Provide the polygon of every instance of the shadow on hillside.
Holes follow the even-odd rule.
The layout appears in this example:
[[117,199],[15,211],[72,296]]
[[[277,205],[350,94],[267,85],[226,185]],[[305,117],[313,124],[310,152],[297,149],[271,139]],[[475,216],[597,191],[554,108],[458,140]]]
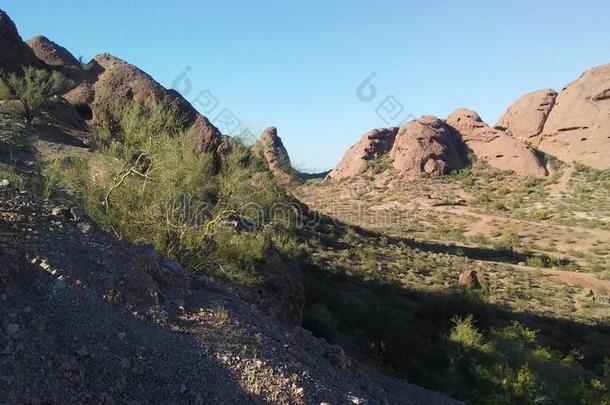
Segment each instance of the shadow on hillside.
[[[538,342],[567,354],[573,349],[583,353],[583,365],[589,369],[596,369],[610,353],[610,324],[593,325],[573,320],[556,318],[528,312],[514,312],[500,305],[485,302],[478,292],[458,287],[449,287],[433,291],[414,289],[382,281],[358,272],[324,268],[310,262],[304,276],[306,288],[306,308],[304,326],[317,335],[350,348],[371,359],[378,360],[412,382],[434,389],[445,390],[443,378],[451,367],[449,356],[451,345],[447,338],[456,317],[463,318],[473,314],[478,328],[484,331],[516,321],[538,332]],[[538,256],[514,251],[443,244],[406,238],[386,237],[388,243],[403,243],[409,247],[428,252],[464,256],[472,259],[508,263],[517,263]],[[333,249],[348,249],[355,246],[337,240],[344,237],[350,228],[366,239],[357,241],[373,248],[382,234],[344,225],[331,228],[337,221],[328,217],[322,217],[319,228],[308,236],[317,236],[326,247]],[[333,229],[333,233],[323,234],[325,230]]]
[[[206,403],[226,402],[249,404],[258,402],[244,391],[235,373],[219,362],[207,341],[175,329],[171,315],[167,316],[155,306],[109,303],[127,292],[111,289],[114,279],[127,280],[134,276],[125,267],[129,262],[129,243],[113,241],[104,231],[98,231],[99,243],[89,243],[89,235],[83,235],[72,222],[66,221],[63,230],[54,232],[51,238],[47,232],[54,217],[43,217],[29,204],[17,209],[5,204],[0,209],[18,210],[17,221],[0,221],[0,290],[1,299],[0,325],[17,324],[17,329],[10,334],[0,333],[0,346],[13,349],[0,353],[0,378],[8,384],[0,384],[0,397],[12,403],[36,403],[87,402],[192,403],[199,394]],[[117,281],[126,291],[129,284]],[[2,194],[0,200],[6,201],[7,194]]]
[[474,317],[478,329],[485,331],[492,327],[504,326],[516,321],[538,332],[538,343],[566,354],[576,349],[583,354],[582,364],[588,369],[596,371],[606,356],[610,356],[610,325],[592,325],[572,320],[555,318],[527,312],[514,312],[500,305],[485,302],[477,292],[458,287],[434,292],[413,289],[398,285],[386,283],[356,274],[338,273],[310,264],[305,273],[306,305],[304,325],[316,335],[345,346],[362,355],[380,362],[411,382],[438,390],[447,390],[443,380],[449,373],[451,366],[449,355],[453,348],[447,337],[457,318]]
[[440,254],[446,254],[458,256],[463,256],[473,260],[477,260],[510,264],[526,263],[529,259],[540,259],[545,266],[543,267],[564,266],[574,262],[566,258],[556,259],[552,259],[547,255],[516,250],[512,248],[496,248],[480,246],[472,246],[454,243],[455,242],[447,243],[428,241],[406,237],[399,237],[384,234],[378,231],[368,230],[355,225],[350,225],[319,213],[314,213],[320,217],[319,223],[323,226],[334,226],[334,240],[326,239],[325,241],[328,246],[345,249],[351,246],[347,243],[336,240],[345,236],[349,229],[353,229],[360,235],[367,238],[378,240],[383,237],[389,244],[397,244],[401,243],[408,247],[422,251]]

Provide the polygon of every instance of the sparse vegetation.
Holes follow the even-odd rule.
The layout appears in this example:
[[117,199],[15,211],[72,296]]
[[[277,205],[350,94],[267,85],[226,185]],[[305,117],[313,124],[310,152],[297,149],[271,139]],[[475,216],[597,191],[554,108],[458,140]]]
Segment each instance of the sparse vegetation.
[[57,71],[49,72],[48,71],[31,67],[25,67],[22,76],[14,73],[7,75],[0,75],[0,98],[14,102],[15,113],[22,117],[26,123],[32,123],[52,96],[55,95],[67,86],[68,82],[66,78]]
[[[189,270],[206,272],[235,281],[252,282],[257,280],[256,268],[262,264],[264,253],[274,234],[291,225],[287,203],[281,210],[274,210],[274,204],[288,201],[283,192],[261,162],[237,139],[231,140],[228,153],[219,160],[210,154],[195,155],[191,144],[193,135],[185,126],[185,120],[174,108],[159,104],[149,108],[135,103],[125,114],[121,122],[121,131],[117,139],[111,140],[104,134],[96,145],[97,153],[87,160],[70,160],[53,163],[54,170],[47,173],[47,178],[56,180],[59,172],[63,172],[63,177],[59,184],[78,191],[88,214],[120,238],[140,243],[151,243],[162,252],[186,265]],[[252,233],[236,233],[235,227],[246,228]]]

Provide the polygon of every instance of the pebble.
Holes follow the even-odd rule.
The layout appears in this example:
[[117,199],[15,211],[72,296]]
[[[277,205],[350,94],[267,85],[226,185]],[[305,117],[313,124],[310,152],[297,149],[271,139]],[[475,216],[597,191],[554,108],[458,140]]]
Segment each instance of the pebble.
[[10,185],[10,181],[7,179],[2,179],[0,182],[0,187],[8,187]]
[[66,207],[60,206],[56,207],[54,207],[51,212],[53,216],[63,216],[65,215],[67,211]]

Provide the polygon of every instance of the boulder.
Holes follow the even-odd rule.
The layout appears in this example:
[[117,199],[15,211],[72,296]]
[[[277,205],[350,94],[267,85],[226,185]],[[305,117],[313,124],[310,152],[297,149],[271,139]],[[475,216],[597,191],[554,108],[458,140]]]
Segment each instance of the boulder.
[[259,139],[252,147],[253,153],[263,157],[267,163],[270,170],[277,179],[284,185],[295,185],[299,183],[297,173],[292,167],[288,153],[281,139],[278,135],[276,127],[269,127],[263,131]]
[[446,118],[446,123],[457,131],[463,141],[476,157],[484,161],[492,167],[502,170],[512,171],[520,176],[544,177],[548,175],[548,171],[533,149],[522,141],[509,135],[505,132],[488,126],[475,111],[464,109],[457,109]]
[[545,123],[555,103],[557,92],[551,89],[543,89],[537,91],[531,92],[524,95],[511,105],[498,121],[495,127],[500,130],[504,130],[511,136],[522,139],[528,139],[539,135],[542,131]]
[[399,129],[389,156],[393,161],[393,167],[398,171],[407,176],[418,176],[423,173],[431,175],[442,175],[465,166],[466,162],[462,152],[462,146],[456,133],[441,120],[432,116],[424,116],[406,124]]
[[462,272],[459,276],[459,284],[466,287],[475,289],[479,289],[481,286],[477,276],[477,274],[475,270],[470,270]]
[[534,143],[539,149],[567,162],[577,161],[592,167],[600,169],[610,168],[610,63],[586,71],[576,80],[566,86],[557,96],[555,104],[546,121],[542,132],[539,136],[534,138]]
[[150,76],[136,67],[120,59],[108,54],[102,54],[97,56],[90,62],[87,77],[64,96],[79,110],[90,113],[90,118],[93,123],[112,130],[116,128],[124,112],[134,102],[138,102],[148,106],[154,102],[164,101],[174,106],[185,115],[189,124],[193,125],[196,132],[196,142],[195,150],[199,153],[210,151],[220,142],[221,135],[217,128],[206,118],[199,114],[190,103],[175,91],[166,89],[157,82]]
[[4,11],[0,10],[0,71],[7,73],[16,73],[20,72],[24,66],[32,66],[40,68],[44,68],[44,63],[38,59],[34,53],[21,38],[14,23]]
[[389,153],[392,148],[398,131],[396,126],[391,128],[384,128],[374,129],[364,134],[357,143],[348,149],[343,158],[339,163],[327,176],[327,178],[340,179],[354,176],[366,172],[375,160]]

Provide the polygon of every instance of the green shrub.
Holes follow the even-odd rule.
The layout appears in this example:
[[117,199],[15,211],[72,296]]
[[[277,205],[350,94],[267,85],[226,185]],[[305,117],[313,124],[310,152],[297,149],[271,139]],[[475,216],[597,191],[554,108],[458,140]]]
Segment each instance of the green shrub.
[[9,75],[0,75],[0,98],[7,100],[16,100],[16,113],[20,116],[28,123],[32,123],[35,118],[39,115],[45,105],[51,97],[67,87],[68,82],[63,75],[56,71],[51,72],[31,67],[25,67],[22,75],[18,75],[14,73]]
[[[253,282],[257,280],[256,270],[262,263],[271,236],[278,235],[290,228],[294,223],[290,209],[276,210],[275,204],[288,202],[287,197],[268,170],[264,162],[249,153],[249,149],[238,140],[228,141],[226,154],[220,160],[210,154],[196,155],[193,147],[194,134],[185,126],[186,120],[175,108],[162,104],[157,104],[147,107],[135,103],[126,112],[121,121],[120,133],[111,141],[106,133],[102,136],[103,144],[87,161],[66,161],[52,166],[63,169],[62,185],[78,191],[88,214],[118,237],[139,243],[153,244],[158,250],[182,263],[188,270],[209,272],[238,282]],[[248,228],[249,233],[240,233],[235,228]],[[49,171],[48,177],[56,178],[55,171]]]
[[603,379],[595,378],[586,375],[577,361],[577,356],[571,355],[565,356],[547,348],[543,348],[536,343],[536,332],[515,322],[503,327],[493,327],[485,335],[476,328],[473,316],[457,319],[448,339],[452,344],[451,365],[469,391],[468,397],[470,402],[480,404],[511,404],[520,403],[527,404],[546,403],[571,404],[608,403],[610,396],[608,389],[608,369]]

